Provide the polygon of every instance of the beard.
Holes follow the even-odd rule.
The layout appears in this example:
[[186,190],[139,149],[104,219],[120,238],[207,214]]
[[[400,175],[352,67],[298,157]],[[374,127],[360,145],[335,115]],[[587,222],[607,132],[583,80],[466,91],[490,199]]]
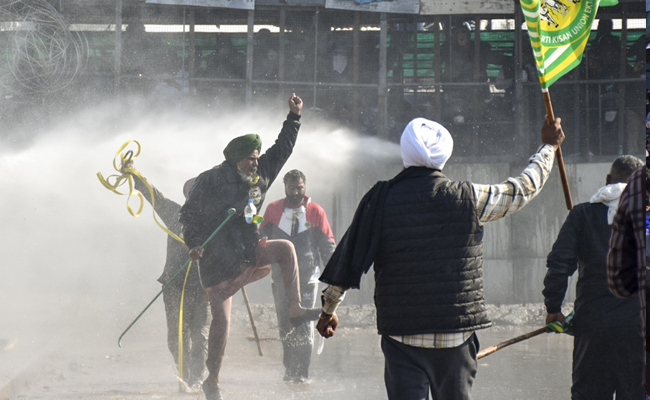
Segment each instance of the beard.
[[252,173],[248,174],[243,171],[237,165],[237,172],[243,182],[247,183],[251,183],[254,179],[255,175],[256,175],[257,167],[252,168],[251,172]]
[[286,197],[289,203],[292,204],[302,204],[302,203],[304,196],[302,195],[287,195]]

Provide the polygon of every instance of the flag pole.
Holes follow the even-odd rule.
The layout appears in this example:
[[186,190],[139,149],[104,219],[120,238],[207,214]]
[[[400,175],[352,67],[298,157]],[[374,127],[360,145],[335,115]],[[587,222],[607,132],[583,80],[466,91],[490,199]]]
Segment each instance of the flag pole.
[[[558,164],[558,168],[560,176],[564,194],[566,206],[568,210],[572,210],[573,208],[572,200],[569,186],[564,163],[562,153],[560,146],[559,145],[555,153]],[[545,106],[550,123],[553,123],[555,120],[553,109],[548,89],[544,90],[543,88],[542,92]]]

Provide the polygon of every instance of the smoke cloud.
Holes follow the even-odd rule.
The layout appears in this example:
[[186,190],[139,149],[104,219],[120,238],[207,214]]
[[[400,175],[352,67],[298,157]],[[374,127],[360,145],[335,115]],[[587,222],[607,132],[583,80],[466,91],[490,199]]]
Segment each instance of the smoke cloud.
[[[127,196],[119,196],[102,187],[96,175],[99,171],[105,176],[117,173],[112,166],[113,158],[122,144],[130,140],[137,140],[142,148],[134,166],[168,198],[183,203],[182,187],[185,181],[223,161],[222,149],[233,137],[252,132],[261,134],[264,152],[275,140],[288,111],[285,98],[281,103],[253,110],[232,110],[223,115],[162,109],[150,110],[147,102],[126,99],[123,107],[107,104],[67,115],[26,131],[17,130],[0,137],[0,175],[3,240],[0,249],[0,300],[5,307],[7,325],[0,331],[0,335],[13,336],[11,332],[32,329],[37,325],[58,324],[98,312],[108,328],[118,334],[161,288],[156,280],[163,268],[165,253],[165,234],[154,222],[150,205],[146,202],[142,214],[135,219],[126,210]],[[302,126],[294,152],[268,194],[266,204],[284,196],[282,175],[295,167],[307,175],[307,193],[330,214],[337,193],[346,205],[345,213],[339,212],[340,230],[345,229],[360,195],[376,180],[389,178],[400,165],[399,146],[372,138],[356,136],[350,131],[318,119],[306,106],[303,111]],[[137,212],[139,201],[131,197],[130,205]],[[129,185],[123,185],[121,191],[126,192]],[[138,149],[132,143],[127,149]]]

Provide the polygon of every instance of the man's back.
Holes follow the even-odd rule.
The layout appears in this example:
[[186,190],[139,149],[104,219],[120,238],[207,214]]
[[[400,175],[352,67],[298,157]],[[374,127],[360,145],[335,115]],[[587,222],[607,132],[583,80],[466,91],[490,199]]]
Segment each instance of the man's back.
[[638,303],[616,297],[608,290],[606,266],[609,240],[612,230],[607,220],[608,207],[602,203],[582,203],[575,206],[568,216],[547,259],[548,274],[545,280],[544,295],[548,302],[561,304],[566,288],[566,277],[578,270],[578,279],[576,290],[574,329],[577,333],[601,327],[629,326],[638,324]]
[[383,209],[381,235],[377,257],[375,261],[376,290],[375,294],[379,332],[383,334],[408,335],[423,333],[447,333],[469,331],[488,327],[489,323],[482,295],[482,230],[475,209],[475,200],[471,185],[467,182],[450,182],[440,171],[419,167],[412,167],[405,170],[395,178],[387,195]]

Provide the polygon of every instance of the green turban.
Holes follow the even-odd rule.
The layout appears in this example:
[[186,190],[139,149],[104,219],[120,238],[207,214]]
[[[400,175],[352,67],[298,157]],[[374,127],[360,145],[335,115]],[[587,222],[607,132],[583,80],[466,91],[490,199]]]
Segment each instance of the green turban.
[[261,151],[261,146],[262,144],[260,136],[256,134],[249,134],[235,138],[229,142],[223,152],[226,159],[227,160],[237,163],[245,158],[256,150]]

